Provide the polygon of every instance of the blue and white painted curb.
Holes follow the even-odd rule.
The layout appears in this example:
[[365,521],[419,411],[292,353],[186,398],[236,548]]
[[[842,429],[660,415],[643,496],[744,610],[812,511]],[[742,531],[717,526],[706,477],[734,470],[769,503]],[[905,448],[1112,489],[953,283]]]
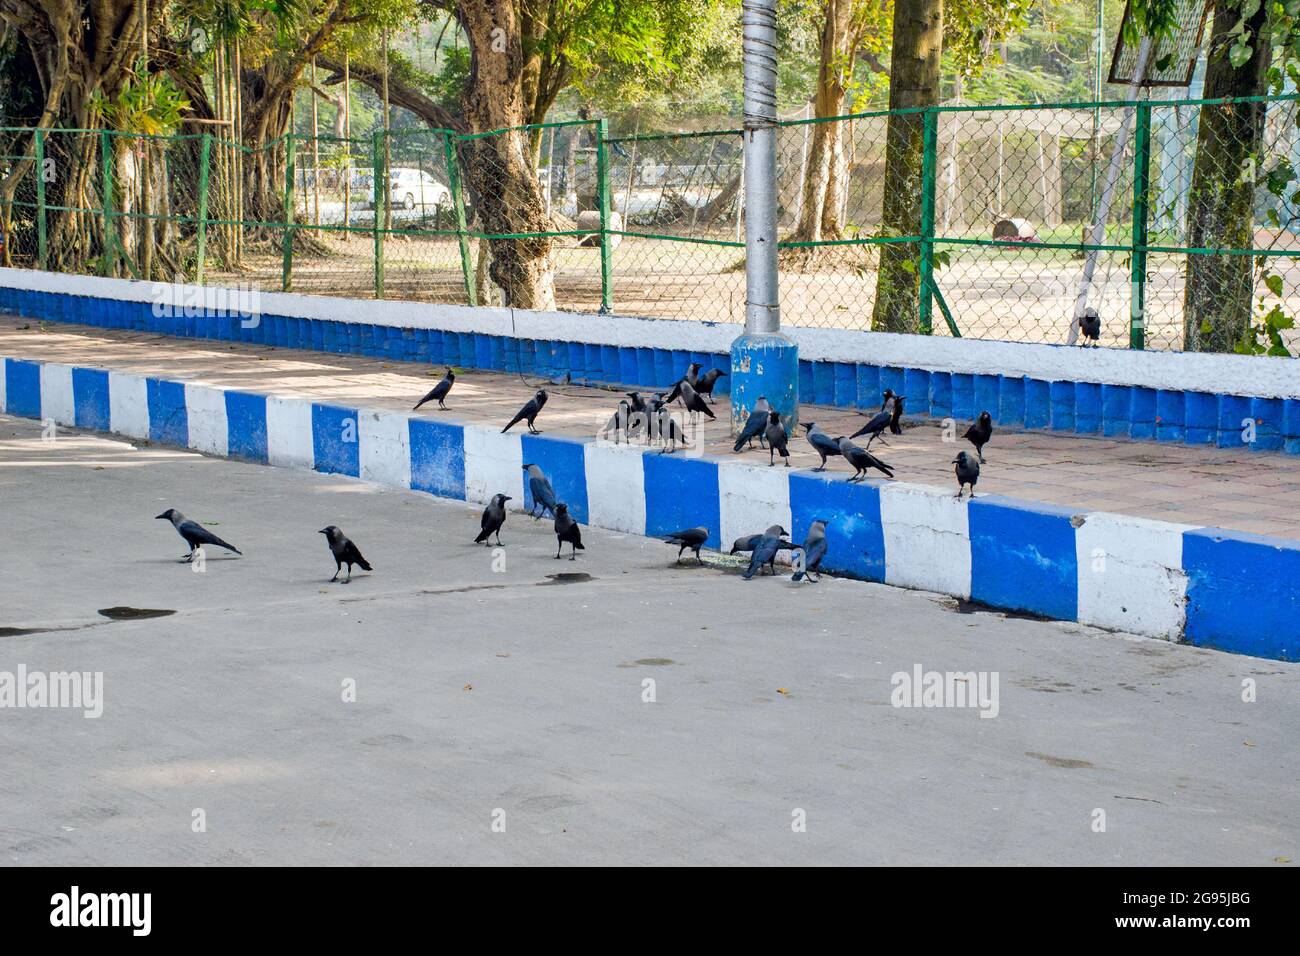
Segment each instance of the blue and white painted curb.
[[546,436],[507,434],[438,417],[328,404],[100,370],[5,358],[0,376],[0,411],[268,464],[346,475],[377,483],[480,504],[499,491],[528,507],[520,469],[524,461],[539,463],[580,522],[611,530],[654,536],[701,524],[710,530],[709,548],[726,548],[734,538],[780,522],[800,541],[814,519],[828,519],[826,570],[871,581],[944,593],[994,607],[1283,660],[1300,660],[1300,542],[1100,513],[1082,513],[1044,504],[995,496],[957,500],[950,490],[898,482],[847,483],[837,476],[732,461],[645,454],[638,448]]

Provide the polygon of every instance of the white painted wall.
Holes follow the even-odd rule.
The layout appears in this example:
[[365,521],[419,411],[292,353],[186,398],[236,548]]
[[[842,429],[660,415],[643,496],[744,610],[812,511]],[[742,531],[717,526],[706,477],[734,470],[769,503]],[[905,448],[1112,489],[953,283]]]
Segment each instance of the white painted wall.
[[1081,623],[1173,640],[1181,636],[1185,621],[1187,578],[1182,568],[1182,534],[1192,527],[1122,515],[1089,512],[1075,530],[1078,571],[1078,619]]
[[225,401],[225,390],[196,384],[186,383],[184,387],[187,417],[189,447],[208,454],[223,456],[228,455],[228,424]]
[[285,467],[310,469],[314,467],[314,448],[312,436],[311,402],[268,396],[266,402],[267,438],[268,460],[270,464]]
[[360,478],[389,486],[406,488],[410,486],[411,470],[409,439],[409,416],[403,413],[360,409],[358,415]]
[[501,434],[495,430],[466,425],[464,429],[464,445],[466,501],[485,504],[497,493],[506,494],[514,500],[509,507],[522,508],[524,501],[521,442],[518,434]]
[[584,457],[587,488],[589,521],[593,525],[613,530],[640,535],[645,531],[646,512],[642,452],[625,444],[615,445],[598,442],[586,444]]
[[75,426],[75,408],[72,379],[72,367],[60,365],[44,363],[39,366],[40,384],[41,414],[43,420],[52,420],[61,425]]
[[149,417],[146,379],[142,376],[109,371],[110,431],[138,439],[147,439],[149,435]]
[[885,541],[886,582],[893,585],[933,591],[969,599],[971,589],[971,557],[967,502],[956,498],[953,493],[933,487],[899,482],[888,482],[880,486],[881,516]]

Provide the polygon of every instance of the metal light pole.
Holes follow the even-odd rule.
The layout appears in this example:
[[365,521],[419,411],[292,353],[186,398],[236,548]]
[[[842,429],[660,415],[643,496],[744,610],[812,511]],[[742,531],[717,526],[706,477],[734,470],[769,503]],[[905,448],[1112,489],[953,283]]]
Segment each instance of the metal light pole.
[[780,334],[778,278],[776,158],[776,0],[743,0],[744,152],[744,187],[746,251],[746,331],[731,344],[731,399],[733,435],[740,432],[759,398],[766,398],[772,409],[780,413],[788,431],[793,429],[798,416],[798,358],[795,344]]

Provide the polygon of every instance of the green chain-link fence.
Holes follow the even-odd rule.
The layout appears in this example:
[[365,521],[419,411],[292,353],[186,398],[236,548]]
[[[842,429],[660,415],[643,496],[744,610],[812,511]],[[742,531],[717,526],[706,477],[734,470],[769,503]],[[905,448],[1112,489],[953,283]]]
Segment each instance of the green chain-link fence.
[[[604,121],[580,121],[465,136],[444,130],[393,131],[355,139],[286,137],[258,151],[234,144],[222,132],[161,138],[100,131],[0,129],[8,191],[0,208],[5,265],[150,279],[253,284],[267,290],[483,305],[501,304],[715,321],[744,321],[743,133],[737,129],[611,138]],[[1177,349],[1227,304],[1248,302],[1256,323],[1271,312],[1281,341],[1294,353],[1297,344],[1285,318],[1300,308],[1300,151],[1296,96],[1250,99],[990,107],[945,106],[919,112],[926,146],[911,180],[919,183],[919,231],[903,236],[884,223],[887,149],[888,112],[781,123],[778,140],[782,318],[788,326],[870,329],[882,247],[893,244],[922,279],[920,326],[935,334],[1048,343],[1074,341],[1073,318],[1084,304],[1098,312],[1102,346]],[[1222,216],[1235,207],[1237,224],[1221,248],[1207,249]]]

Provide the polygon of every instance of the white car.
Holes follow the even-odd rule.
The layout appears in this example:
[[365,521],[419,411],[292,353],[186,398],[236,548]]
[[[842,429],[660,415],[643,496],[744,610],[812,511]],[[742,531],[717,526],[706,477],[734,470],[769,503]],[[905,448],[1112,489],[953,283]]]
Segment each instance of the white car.
[[[430,174],[415,168],[395,167],[390,170],[389,201],[394,208],[402,208],[407,210],[451,205],[451,198],[449,189]],[[370,205],[374,205],[373,189]]]

